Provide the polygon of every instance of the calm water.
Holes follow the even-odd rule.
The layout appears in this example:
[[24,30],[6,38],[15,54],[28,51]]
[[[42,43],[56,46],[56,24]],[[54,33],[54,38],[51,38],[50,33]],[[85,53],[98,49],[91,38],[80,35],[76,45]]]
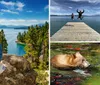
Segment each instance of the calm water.
[[71,20],[71,18],[66,16],[51,16],[51,26],[50,30],[51,32],[51,36],[56,32],[65,24],[68,22],[84,22],[95,30],[100,33],[100,16],[90,17],[84,17],[83,20],[78,20],[76,16],[74,20]]
[[23,45],[20,45],[15,42],[17,40],[17,36],[20,31],[21,33],[25,31],[26,30],[21,29],[15,30],[17,29],[4,29],[5,36],[7,40],[8,44],[8,54],[14,54],[18,56],[23,56],[25,54],[24,47]]

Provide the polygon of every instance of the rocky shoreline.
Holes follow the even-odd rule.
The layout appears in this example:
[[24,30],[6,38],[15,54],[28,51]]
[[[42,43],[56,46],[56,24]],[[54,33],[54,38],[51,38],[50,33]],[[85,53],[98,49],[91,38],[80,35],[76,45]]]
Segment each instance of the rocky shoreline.
[[31,68],[30,64],[29,63],[25,58],[13,55],[3,54],[3,57],[1,61],[0,62],[0,70],[2,70],[2,72],[0,74],[0,85],[36,85],[36,79],[37,73],[32,69]]

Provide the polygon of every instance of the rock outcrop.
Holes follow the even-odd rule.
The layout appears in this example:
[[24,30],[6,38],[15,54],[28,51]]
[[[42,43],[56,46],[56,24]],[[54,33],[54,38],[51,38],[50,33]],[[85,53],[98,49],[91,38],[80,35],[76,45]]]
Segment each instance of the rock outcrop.
[[0,71],[1,69],[0,76],[0,85],[36,85],[36,79],[37,73],[32,69],[31,68],[30,64],[29,63],[25,58],[16,56],[14,55],[10,55],[4,54],[2,60],[0,62]]

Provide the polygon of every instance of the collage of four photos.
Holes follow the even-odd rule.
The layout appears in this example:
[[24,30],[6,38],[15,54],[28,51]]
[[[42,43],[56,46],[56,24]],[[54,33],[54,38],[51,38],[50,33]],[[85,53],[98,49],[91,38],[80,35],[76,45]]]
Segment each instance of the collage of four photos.
[[100,1],[98,0],[0,0],[0,85],[99,85],[100,83]]

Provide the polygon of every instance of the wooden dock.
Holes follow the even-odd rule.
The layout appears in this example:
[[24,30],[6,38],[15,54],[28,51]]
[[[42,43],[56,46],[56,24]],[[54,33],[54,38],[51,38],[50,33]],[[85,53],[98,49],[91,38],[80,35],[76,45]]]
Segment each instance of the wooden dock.
[[52,36],[51,37],[51,42],[52,42],[55,41],[53,42],[57,41],[55,42],[60,41],[100,41],[100,34],[90,27],[83,22],[69,22],[67,23],[59,30]]

